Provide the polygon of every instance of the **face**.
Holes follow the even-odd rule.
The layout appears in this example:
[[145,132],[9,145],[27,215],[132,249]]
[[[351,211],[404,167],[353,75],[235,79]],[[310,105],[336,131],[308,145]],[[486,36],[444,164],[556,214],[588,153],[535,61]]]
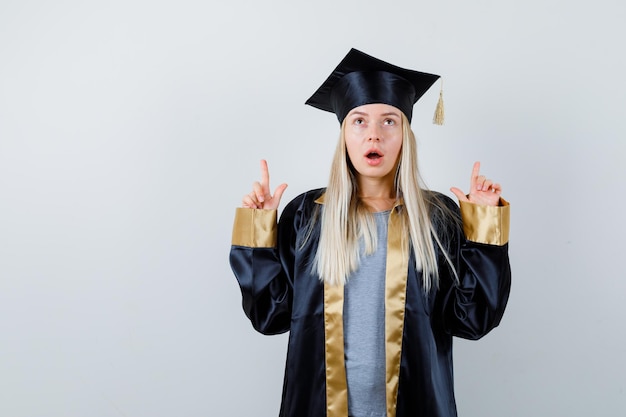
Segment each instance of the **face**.
[[399,157],[403,139],[403,133],[401,113],[397,108],[389,105],[376,103],[364,105],[351,110],[345,118],[345,138],[347,151],[351,162],[358,173],[361,177],[387,180],[394,182],[395,170]]

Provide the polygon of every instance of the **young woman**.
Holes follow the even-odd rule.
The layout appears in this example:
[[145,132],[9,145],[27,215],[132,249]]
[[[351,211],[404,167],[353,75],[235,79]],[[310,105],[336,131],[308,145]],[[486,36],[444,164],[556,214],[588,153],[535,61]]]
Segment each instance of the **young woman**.
[[244,311],[257,331],[266,334],[290,332],[280,417],[404,417],[413,416],[446,417],[457,416],[453,389],[452,336],[478,340],[501,322],[511,284],[508,254],[509,205],[500,196],[502,187],[481,175],[479,162],[473,165],[469,195],[456,188],[450,189],[460,201],[460,208],[447,196],[424,189],[419,181],[415,138],[410,126],[413,105],[438,77],[397,67],[352,49],[307,104],[335,113],[341,124],[340,138],[333,161],[328,187],[303,193],[286,206],[277,225],[277,208],[287,184],[282,184],[271,194],[267,162],[261,162],[261,182],[256,182],[236,213],[230,260],[242,291]]

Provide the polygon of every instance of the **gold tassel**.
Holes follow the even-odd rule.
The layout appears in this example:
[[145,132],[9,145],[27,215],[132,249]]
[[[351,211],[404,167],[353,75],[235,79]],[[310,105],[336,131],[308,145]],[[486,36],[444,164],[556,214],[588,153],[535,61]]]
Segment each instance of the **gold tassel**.
[[443,79],[441,82],[441,87],[438,101],[433,119],[433,123],[437,125],[443,125],[445,120],[445,115],[443,97]]

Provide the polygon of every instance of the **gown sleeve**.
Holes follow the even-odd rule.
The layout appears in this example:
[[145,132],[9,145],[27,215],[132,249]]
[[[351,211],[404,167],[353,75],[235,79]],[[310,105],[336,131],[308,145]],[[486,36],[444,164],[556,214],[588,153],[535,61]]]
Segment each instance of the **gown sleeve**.
[[277,210],[271,210],[240,208],[236,210],[230,254],[230,264],[241,289],[243,310],[255,329],[262,334],[279,334],[290,330],[293,288],[293,272],[296,232],[295,224],[296,202],[292,201],[283,211],[279,224],[277,224]]
[[500,206],[482,206],[464,202],[460,203],[460,214],[463,224],[453,233],[448,252],[455,266],[458,282],[449,268],[439,268],[447,272],[441,276],[440,291],[443,324],[446,331],[455,336],[475,340],[484,336],[500,323],[508,300],[511,283],[511,274],[508,251],[510,207],[508,202],[502,199]]

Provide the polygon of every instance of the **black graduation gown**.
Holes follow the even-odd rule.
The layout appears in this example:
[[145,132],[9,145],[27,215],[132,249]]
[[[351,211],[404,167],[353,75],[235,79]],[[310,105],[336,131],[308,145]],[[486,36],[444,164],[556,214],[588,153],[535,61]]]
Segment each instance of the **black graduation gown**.
[[[401,283],[386,290],[387,417],[451,417],[457,415],[453,387],[452,336],[477,340],[498,325],[505,309],[510,289],[510,269],[508,255],[509,205],[502,199],[502,207],[485,207],[461,202],[463,230],[450,220],[443,226],[454,228],[448,250],[458,274],[458,284],[443,257],[439,255],[440,285],[426,294],[423,289],[421,272],[415,269],[414,255],[394,258],[392,248],[388,250],[387,281]],[[230,258],[231,266],[242,290],[244,311],[255,329],[265,335],[290,331],[280,417],[347,417],[347,393],[343,363],[342,304],[343,288],[335,289],[324,284],[312,270],[320,230],[318,220],[310,227],[312,216],[319,216],[324,190],[318,189],[299,195],[286,206],[277,225],[275,210],[237,209]],[[448,197],[435,193],[436,200],[458,212],[458,206]],[[393,245],[394,233],[390,218],[389,241]],[[403,263],[392,266],[393,258]]]

